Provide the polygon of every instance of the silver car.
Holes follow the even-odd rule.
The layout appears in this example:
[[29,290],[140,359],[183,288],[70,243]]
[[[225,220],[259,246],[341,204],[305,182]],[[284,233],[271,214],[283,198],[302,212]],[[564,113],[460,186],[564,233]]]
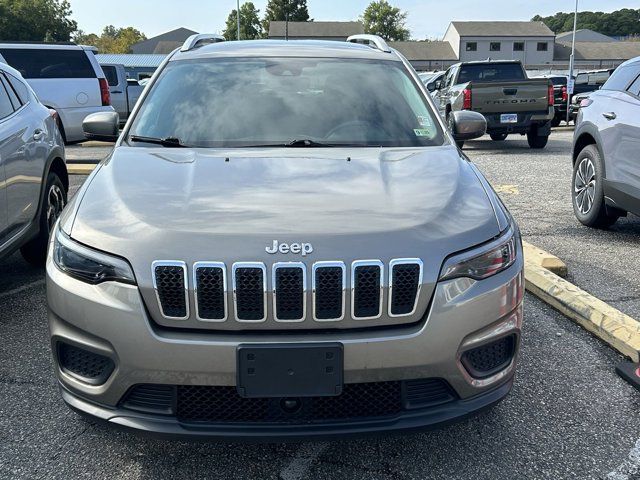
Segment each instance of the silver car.
[[[51,243],[47,265],[49,323],[56,370],[64,400],[73,410],[116,426],[170,436],[292,439],[424,428],[458,419],[496,403],[510,392],[519,349],[524,285],[522,248],[517,225],[480,172],[455,146],[455,141],[482,136],[487,126],[482,115],[471,112],[455,112],[453,133],[447,132],[422,82],[404,58],[378,37],[358,35],[347,42],[281,41],[222,42],[216,36],[193,36],[158,69],[118,140],[112,155],[101,163],[63,213]],[[84,121],[90,138],[114,139],[117,134],[117,115],[97,114]]]
[[624,63],[617,68],[601,89],[591,93],[581,101],[573,140],[573,167],[572,194],[574,214],[581,223],[590,227],[605,228],[615,223],[619,217],[624,216],[629,212],[640,216],[640,163],[639,159],[640,141],[640,56]]
[[43,265],[46,257],[49,234],[66,203],[68,183],[63,140],[56,124],[57,114],[41,104],[32,90],[17,71],[0,62],[0,259],[9,255],[19,248],[26,260],[35,265]]

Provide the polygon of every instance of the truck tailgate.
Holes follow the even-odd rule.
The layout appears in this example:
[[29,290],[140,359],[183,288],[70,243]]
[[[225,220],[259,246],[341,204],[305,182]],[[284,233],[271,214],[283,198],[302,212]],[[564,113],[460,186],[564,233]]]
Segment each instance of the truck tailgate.
[[472,110],[483,113],[500,113],[539,112],[546,112],[548,108],[549,81],[545,79],[531,79],[511,82],[500,82],[482,83],[472,82],[468,85],[472,94]]

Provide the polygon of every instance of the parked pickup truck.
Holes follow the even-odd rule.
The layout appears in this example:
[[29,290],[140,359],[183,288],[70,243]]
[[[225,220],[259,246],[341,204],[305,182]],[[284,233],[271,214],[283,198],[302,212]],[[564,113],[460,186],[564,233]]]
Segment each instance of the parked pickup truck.
[[134,107],[144,88],[134,79],[128,79],[124,66],[117,64],[101,64],[102,69],[109,85],[111,97],[111,104],[119,115],[121,125],[124,125]]
[[546,146],[551,129],[551,121],[554,117],[554,96],[553,85],[549,79],[529,79],[520,61],[490,61],[456,63],[448,69],[444,78],[436,87],[437,91],[433,98],[438,106],[441,114],[448,124],[452,121],[451,111],[470,110],[483,114],[487,121],[487,131],[493,140],[502,141],[511,133],[526,134],[530,147],[539,149]]

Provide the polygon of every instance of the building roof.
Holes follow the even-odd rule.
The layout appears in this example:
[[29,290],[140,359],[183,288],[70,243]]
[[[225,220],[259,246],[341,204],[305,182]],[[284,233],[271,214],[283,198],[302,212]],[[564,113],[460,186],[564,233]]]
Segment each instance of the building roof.
[[[288,35],[292,37],[321,38],[346,37],[356,34],[360,34],[364,33],[364,27],[362,23],[358,21],[343,22],[325,21],[311,21],[307,22],[288,22]],[[271,21],[269,28],[269,37],[285,37],[286,21]]]
[[158,68],[162,62],[166,57],[166,55],[156,54],[97,54],[96,57],[100,64],[121,64],[128,68]]
[[[576,42],[575,47],[575,60],[626,60],[640,56],[640,42],[620,41],[615,42]],[[554,60],[568,61],[571,53],[571,42],[557,42],[554,48]]]
[[450,26],[456,29],[460,36],[485,37],[524,36],[547,36],[554,37],[554,32],[541,21],[453,21]]
[[436,60],[451,61],[457,61],[457,57],[450,43],[445,41],[397,41],[395,42],[389,42],[389,46],[396,49],[410,61]]
[[192,30],[182,27],[148,39],[137,43],[132,46],[132,52],[135,54],[152,54],[169,53],[176,48],[182,45],[187,38],[192,35],[198,33]]
[[[614,42],[618,40],[595,31],[588,29],[577,29],[576,32],[576,42]],[[566,42],[572,42],[573,32],[564,32],[556,35],[556,41],[565,43]]]

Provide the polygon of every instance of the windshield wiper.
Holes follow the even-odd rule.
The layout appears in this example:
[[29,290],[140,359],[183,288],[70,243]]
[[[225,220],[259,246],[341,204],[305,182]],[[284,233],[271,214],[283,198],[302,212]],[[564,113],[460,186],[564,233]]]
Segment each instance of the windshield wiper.
[[286,147],[332,147],[335,145],[322,143],[307,139],[296,139],[284,145]]
[[179,138],[173,137],[169,137],[161,138],[141,136],[136,135],[132,135],[128,138],[134,142],[142,142],[156,144],[161,145],[165,147],[172,148],[183,148],[188,147],[183,144]]

